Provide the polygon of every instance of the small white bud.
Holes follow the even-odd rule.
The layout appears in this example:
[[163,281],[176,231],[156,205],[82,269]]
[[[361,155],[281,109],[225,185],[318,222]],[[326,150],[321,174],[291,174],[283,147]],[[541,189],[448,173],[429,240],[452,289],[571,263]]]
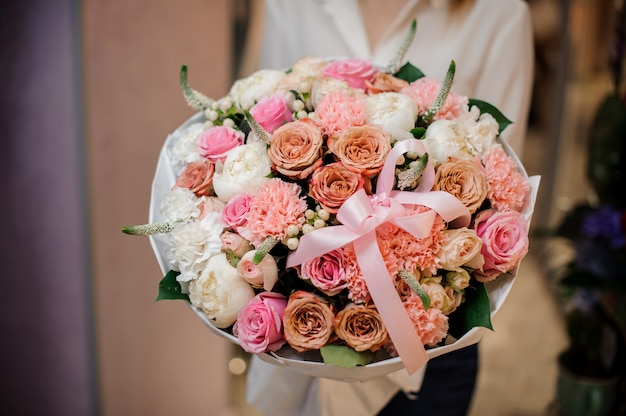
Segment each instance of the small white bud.
[[292,237],[287,240],[287,244],[288,249],[292,250],[296,250],[298,248],[299,244],[299,239],[297,238]]
[[287,235],[291,237],[294,237],[298,235],[299,233],[299,228],[295,225],[289,225],[286,231]]

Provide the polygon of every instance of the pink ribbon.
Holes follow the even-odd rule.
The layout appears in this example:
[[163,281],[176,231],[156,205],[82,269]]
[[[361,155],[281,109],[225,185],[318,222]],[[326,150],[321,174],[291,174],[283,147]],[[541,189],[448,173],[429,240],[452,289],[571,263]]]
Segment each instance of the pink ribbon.
[[[429,235],[437,214],[454,227],[463,227],[470,224],[470,212],[457,198],[443,191],[430,191],[434,183],[434,168],[428,162],[419,187],[414,191],[394,191],[395,169],[397,159],[405,153],[411,151],[425,154],[423,143],[415,139],[409,139],[396,144],[387,156],[386,161],[378,177],[375,195],[368,196],[364,190],[358,191],[345,202],[337,213],[337,218],[341,225],[322,228],[306,234],[301,237],[298,249],[290,254],[287,260],[287,267],[294,267],[352,242],[359,265],[372,298],[384,322],[390,337],[408,373],[412,374],[422,367],[428,360],[424,347],[401,301],[378,248],[375,231],[378,226],[389,221],[418,238],[423,238]],[[406,215],[412,205],[423,205],[432,209],[422,213]]]

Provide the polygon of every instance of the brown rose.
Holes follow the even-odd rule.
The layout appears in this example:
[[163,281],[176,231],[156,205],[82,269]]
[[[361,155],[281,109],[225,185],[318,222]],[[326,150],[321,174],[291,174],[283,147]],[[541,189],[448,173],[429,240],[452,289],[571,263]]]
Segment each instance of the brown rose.
[[383,92],[399,92],[402,88],[406,87],[410,84],[406,81],[384,72],[377,72],[371,81],[366,81],[366,87],[368,94],[375,94]]
[[197,196],[209,196],[214,174],[214,164],[207,159],[203,159],[189,163],[183,171],[178,177],[174,186],[189,189]]
[[340,162],[330,164],[318,167],[312,174],[309,185],[309,194],[325,209],[332,214],[336,214],[342,204],[356,192],[363,188],[364,180],[361,175],[348,169]]
[[284,124],[275,130],[272,136],[268,151],[268,155],[278,172],[288,177],[296,179],[304,179],[308,177],[312,171],[322,163],[322,149],[323,139],[322,134],[315,124],[308,119],[304,119]]
[[358,351],[377,351],[389,341],[388,333],[380,315],[374,305],[359,305],[351,303],[337,314],[335,321],[335,331],[338,337],[345,341],[347,345]]
[[336,155],[339,160],[350,170],[368,177],[376,175],[382,168],[387,155],[391,149],[391,134],[380,127],[372,125],[359,126],[349,127],[328,140],[329,150]]
[[288,303],[283,315],[284,334],[287,341],[296,351],[301,352],[318,349],[327,344],[333,332],[334,322],[334,313],[329,303],[322,298],[312,293],[300,290],[293,293],[289,296]]
[[434,189],[447,192],[454,196],[464,204],[468,209],[472,213],[476,212],[486,198],[488,190],[488,183],[484,169],[478,159],[467,160],[452,159],[442,164],[437,168]]

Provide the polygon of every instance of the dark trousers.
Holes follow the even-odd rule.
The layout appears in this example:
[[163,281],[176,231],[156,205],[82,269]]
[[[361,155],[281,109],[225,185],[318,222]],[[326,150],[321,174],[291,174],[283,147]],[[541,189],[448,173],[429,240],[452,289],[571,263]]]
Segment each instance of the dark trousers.
[[478,346],[474,345],[452,352],[430,360],[428,362],[421,390],[415,394],[417,398],[412,400],[401,390],[377,416],[418,415],[457,416],[467,415],[475,387],[478,367]]

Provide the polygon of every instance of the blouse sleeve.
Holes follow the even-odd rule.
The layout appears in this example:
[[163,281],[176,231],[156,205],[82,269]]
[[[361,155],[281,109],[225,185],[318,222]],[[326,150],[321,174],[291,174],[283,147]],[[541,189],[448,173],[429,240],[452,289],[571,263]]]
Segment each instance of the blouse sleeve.
[[475,96],[496,105],[513,123],[506,128],[502,136],[515,151],[521,159],[526,135],[527,122],[531,97],[534,68],[534,50],[531,17],[527,4],[521,2],[517,12],[511,15],[509,20],[504,22],[499,35],[493,41],[475,90]]

